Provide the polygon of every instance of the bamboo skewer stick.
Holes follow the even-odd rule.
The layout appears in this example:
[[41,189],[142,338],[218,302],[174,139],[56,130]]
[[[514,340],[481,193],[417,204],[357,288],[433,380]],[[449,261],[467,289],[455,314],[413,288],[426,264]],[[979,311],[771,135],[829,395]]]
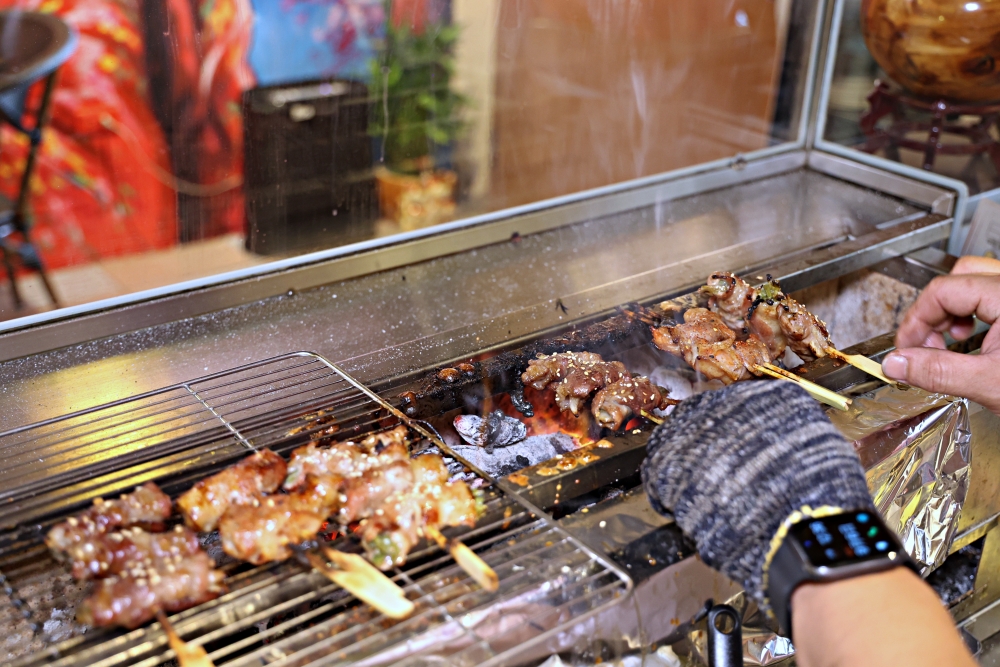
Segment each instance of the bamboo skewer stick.
[[189,645],[180,638],[164,613],[158,609],[156,616],[167,636],[169,644],[174,653],[178,663],[182,667],[215,667],[203,647]]
[[495,592],[499,586],[499,579],[495,572],[476,554],[466,545],[458,540],[446,537],[436,527],[428,525],[424,527],[424,532],[436,542],[443,549],[448,550],[458,565],[474,580],[484,589],[490,592]]
[[882,371],[881,364],[863,355],[849,354],[844,353],[832,347],[828,347],[824,349],[828,356],[845,362],[880,380],[901,390],[908,390],[910,386],[887,378]]
[[414,605],[405,595],[402,589],[384,574],[359,555],[340,552],[329,547],[322,546],[322,555],[314,551],[306,551],[306,557],[314,568],[333,582],[356,597],[390,618],[399,619],[408,617],[414,610]]
[[764,364],[754,367],[757,371],[775,378],[789,381],[796,382],[811,395],[819,401],[846,412],[851,403],[851,400],[819,385],[791,373],[772,364]]
[[641,416],[650,421],[658,425],[664,424],[664,419],[658,417],[652,414],[651,414],[644,410],[640,411]]

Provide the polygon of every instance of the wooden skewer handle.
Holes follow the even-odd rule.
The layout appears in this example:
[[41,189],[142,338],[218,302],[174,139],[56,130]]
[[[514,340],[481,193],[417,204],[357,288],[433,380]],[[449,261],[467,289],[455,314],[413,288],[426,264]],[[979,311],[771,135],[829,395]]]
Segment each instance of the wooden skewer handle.
[[435,526],[424,526],[425,533],[437,542],[442,549],[447,549],[458,565],[474,580],[484,589],[490,592],[495,592],[499,587],[499,579],[494,570],[487,564],[465,544],[457,540],[446,538]]
[[169,644],[174,653],[178,663],[182,667],[215,667],[203,647],[189,645],[180,638],[164,613],[160,610],[155,614],[167,636]]
[[897,387],[901,389],[908,389],[909,386],[890,379],[883,374],[881,364],[869,358],[862,355],[848,354],[842,352],[834,348],[826,348],[827,354],[832,357],[841,360],[886,383]]
[[794,382],[798,384],[817,400],[843,411],[847,411],[851,403],[849,399],[819,385],[770,364],[756,366],[757,371],[778,379]]
[[307,556],[311,564],[326,577],[356,597],[390,618],[399,619],[408,617],[414,610],[414,604],[407,598],[401,588],[361,556],[354,554],[348,554],[323,546],[323,554],[334,567],[329,567],[318,553],[310,551]]

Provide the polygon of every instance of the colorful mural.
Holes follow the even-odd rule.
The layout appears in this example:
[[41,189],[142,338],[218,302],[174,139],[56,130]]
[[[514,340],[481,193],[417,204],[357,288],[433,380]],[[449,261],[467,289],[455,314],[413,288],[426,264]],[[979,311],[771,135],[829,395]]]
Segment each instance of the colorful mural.
[[260,85],[274,85],[334,76],[366,82],[370,74],[370,59],[374,56],[377,42],[384,34],[384,0],[252,0],[255,19],[248,61]]

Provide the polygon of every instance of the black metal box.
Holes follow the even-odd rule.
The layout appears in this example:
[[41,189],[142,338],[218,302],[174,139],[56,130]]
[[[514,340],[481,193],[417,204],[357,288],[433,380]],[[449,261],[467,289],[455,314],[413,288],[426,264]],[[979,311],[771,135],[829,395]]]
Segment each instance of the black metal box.
[[290,85],[256,88],[247,91],[243,98],[245,147],[246,247],[253,252],[263,254],[283,254],[338,245],[369,237],[378,211],[374,179],[371,173],[371,141],[367,134],[368,106],[366,85],[357,82],[343,81],[314,81]]

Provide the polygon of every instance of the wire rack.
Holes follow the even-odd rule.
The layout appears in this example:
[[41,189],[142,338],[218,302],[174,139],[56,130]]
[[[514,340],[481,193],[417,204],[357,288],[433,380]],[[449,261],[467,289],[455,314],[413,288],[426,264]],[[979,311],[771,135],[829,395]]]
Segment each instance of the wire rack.
[[[406,417],[330,362],[312,353],[293,353],[0,434],[0,626],[7,630],[0,661],[23,665],[160,665],[173,660],[158,623],[129,632],[88,630],[74,622],[75,607],[87,592],[48,553],[41,540],[49,526],[99,497],[116,495],[152,479],[174,498],[203,477],[265,446],[284,454],[322,434],[346,438],[405,422],[418,436],[452,454],[431,431]],[[416,612],[400,622],[385,618],[295,559],[259,568],[218,557],[231,592],[215,600],[170,617],[183,639],[206,648],[215,665],[277,665],[406,664],[501,665],[571,626],[625,599],[633,584],[620,569],[573,538],[535,508],[501,490],[466,465],[464,474],[486,491],[487,510],[474,529],[446,531],[467,543],[499,574],[500,588],[493,594],[478,588],[443,552],[430,545],[416,548],[404,566],[388,572],[415,604]],[[331,545],[345,551],[359,551],[359,545],[344,536]],[[222,555],[210,536],[204,546],[214,556]]]

